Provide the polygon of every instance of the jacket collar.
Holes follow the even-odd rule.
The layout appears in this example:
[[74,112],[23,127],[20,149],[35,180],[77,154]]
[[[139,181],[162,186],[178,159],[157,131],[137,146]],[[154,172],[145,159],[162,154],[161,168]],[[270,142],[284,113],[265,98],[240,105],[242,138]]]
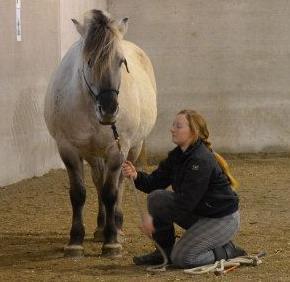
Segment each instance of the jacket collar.
[[183,152],[179,146],[178,146],[173,149],[170,153],[171,158],[178,162],[181,161],[182,161],[187,158],[190,154],[198,148],[199,148],[202,143],[201,139],[199,137],[196,142],[192,144],[184,151]]
[[[184,155],[188,155],[199,147],[200,147],[200,146],[202,143],[201,139],[199,137],[196,142],[190,145],[183,153]],[[182,151],[181,148],[180,151]]]

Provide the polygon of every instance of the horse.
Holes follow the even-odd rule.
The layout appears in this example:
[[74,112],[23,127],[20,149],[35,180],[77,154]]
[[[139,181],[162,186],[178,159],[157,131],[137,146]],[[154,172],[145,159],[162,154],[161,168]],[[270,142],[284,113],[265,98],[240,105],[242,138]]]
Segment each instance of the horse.
[[[82,23],[72,19],[76,29],[80,35],[80,39],[72,45],[63,58],[53,75],[49,83],[44,104],[44,117],[49,132],[55,141],[61,158],[66,168],[70,184],[69,192],[72,209],[72,221],[69,241],[64,248],[64,256],[80,256],[84,255],[83,243],[85,234],[82,212],[85,203],[86,195],[83,167],[85,160],[90,167],[92,178],[98,194],[98,206],[97,225],[94,235],[96,239],[102,239],[102,256],[117,257],[122,256],[122,243],[119,235],[122,234],[123,214],[121,206],[123,177],[121,173],[121,164],[126,158],[132,162],[136,161],[141,151],[143,143],[155,124],[157,115],[156,84],[152,63],[143,50],[131,42],[123,40],[128,27],[128,17],[118,21],[105,11],[97,10],[90,10],[85,15]],[[122,154],[120,154],[111,129],[112,125],[116,126],[119,134],[119,141],[122,146]]]

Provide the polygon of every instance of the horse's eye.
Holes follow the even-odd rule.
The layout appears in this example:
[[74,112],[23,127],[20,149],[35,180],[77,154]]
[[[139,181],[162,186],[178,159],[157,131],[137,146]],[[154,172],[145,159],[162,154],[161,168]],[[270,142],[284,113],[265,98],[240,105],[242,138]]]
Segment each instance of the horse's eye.
[[92,65],[92,60],[90,58],[88,61],[88,65],[91,69]]

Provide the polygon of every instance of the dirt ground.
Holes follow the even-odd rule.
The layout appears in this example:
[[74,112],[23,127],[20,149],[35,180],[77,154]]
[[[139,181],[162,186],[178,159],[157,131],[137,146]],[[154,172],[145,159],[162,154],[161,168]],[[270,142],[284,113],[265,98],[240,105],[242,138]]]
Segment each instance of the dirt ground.
[[[86,228],[85,257],[79,259],[63,258],[63,246],[67,243],[70,226],[71,212],[68,194],[68,184],[65,170],[55,170],[41,177],[29,179],[0,189],[0,218],[1,224],[0,239],[0,281],[150,281],[290,281],[290,184],[290,157],[277,157],[249,156],[245,158],[232,156],[229,162],[232,167],[234,175],[241,181],[241,187],[239,193],[241,200],[241,230],[235,241],[245,248],[250,254],[263,250],[267,252],[262,264],[256,267],[242,267],[222,277],[208,274],[193,277],[178,270],[170,270],[166,272],[153,274],[146,272],[145,268],[134,266],[131,261],[133,255],[152,250],[152,244],[140,232],[138,228],[139,218],[134,195],[128,182],[126,183],[124,200],[123,204],[125,217],[124,227],[125,235],[123,258],[116,260],[100,258],[101,244],[92,241],[96,218],[97,204],[95,190],[88,174],[86,172],[87,198],[84,214]],[[145,203],[145,196],[140,193],[140,199]],[[154,167],[147,167],[148,171]]]

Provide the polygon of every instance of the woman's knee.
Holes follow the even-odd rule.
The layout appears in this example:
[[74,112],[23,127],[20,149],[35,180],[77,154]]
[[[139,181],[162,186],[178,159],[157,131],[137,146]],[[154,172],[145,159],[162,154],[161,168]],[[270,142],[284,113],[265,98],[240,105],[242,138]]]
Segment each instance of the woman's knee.
[[172,192],[159,189],[161,190],[155,190],[148,195],[147,201],[148,209],[149,213],[153,215],[157,212],[167,212],[172,206],[173,200],[171,196],[171,194]]

